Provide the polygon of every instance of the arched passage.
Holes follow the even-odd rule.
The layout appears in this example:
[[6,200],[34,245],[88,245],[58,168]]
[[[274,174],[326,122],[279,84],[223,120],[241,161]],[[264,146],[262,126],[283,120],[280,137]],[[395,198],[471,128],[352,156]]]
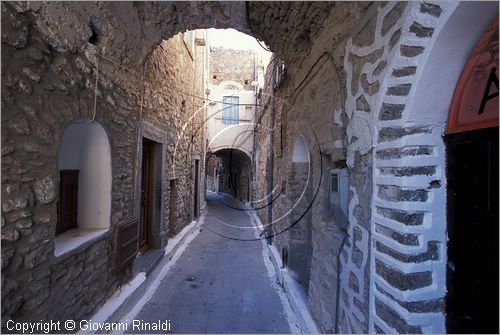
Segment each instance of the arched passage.
[[[216,174],[211,185],[213,189],[207,188],[208,191],[215,190],[219,192],[227,193],[231,195],[235,198],[241,201],[250,201],[251,171],[251,158],[241,150],[228,148],[216,151],[207,155],[207,168],[206,173]],[[217,185],[212,184],[217,181]],[[209,163],[213,161],[216,163]]]

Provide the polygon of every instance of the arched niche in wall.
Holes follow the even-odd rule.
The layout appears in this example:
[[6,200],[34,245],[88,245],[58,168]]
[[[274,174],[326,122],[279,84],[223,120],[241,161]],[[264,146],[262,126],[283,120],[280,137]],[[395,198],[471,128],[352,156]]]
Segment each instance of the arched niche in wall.
[[299,136],[295,142],[293,149],[292,160],[293,163],[308,163],[310,160],[309,151],[305,142],[302,136]]
[[303,137],[299,135],[296,140],[293,148],[290,167],[288,171],[286,193],[290,201],[291,209],[288,218],[288,226],[294,225],[290,230],[290,237],[288,243],[288,250],[285,250],[288,270],[292,275],[301,285],[307,295],[309,284],[311,263],[312,257],[312,215],[309,209],[313,198],[312,185],[312,174],[311,161],[308,147]]
[[58,167],[60,179],[60,187],[58,201],[58,219],[56,231],[56,256],[74,249],[83,243],[110,229],[112,176],[111,163],[111,150],[107,135],[102,126],[98,122],[86,123],[75,123],[68,125],[63,134],[58,159]]

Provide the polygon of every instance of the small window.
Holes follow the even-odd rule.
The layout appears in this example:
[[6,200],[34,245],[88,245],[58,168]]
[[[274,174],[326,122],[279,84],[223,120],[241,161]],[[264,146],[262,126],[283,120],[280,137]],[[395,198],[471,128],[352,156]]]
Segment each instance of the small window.
[[333,172],[331,174],[331,183],[330,181],[331,189],[330,187],[331,192],[338,192],[338,174]]
[[239,97],[235,96],[224,96],[223,98],[222,109],[222,123],[225,124],[239,124]]

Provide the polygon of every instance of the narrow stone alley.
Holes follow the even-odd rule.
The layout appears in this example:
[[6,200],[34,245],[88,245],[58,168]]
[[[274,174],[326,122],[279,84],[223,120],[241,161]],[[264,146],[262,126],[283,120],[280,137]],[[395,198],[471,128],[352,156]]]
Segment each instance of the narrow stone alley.
[[[293,324],[293,315],[290,315],[290,308],[284,305],[282,289],[277,285],[276,277],[261,240],[251,241],[242,241],[238,239],[252,239],[256,237],[256,228],[252,225],[250,217],[245,210],[238,209],[244,206],[227,195],[208,192],[204,223],[200,227],[199,232],[172,266],[151,298],[134,318],[148,324],[169,321],[171,333],[294,333],[298,330]],[[131,324],[128,329],[133,333],[145,333],[139,329],[133,329]],[[148,329],[147,333],[156,332]]]
[[499,333],[498,163],[499,159],[499,1],[1,1],[1,214],[0,239],[1,333],[152,333],[154,328],[134,329],[133,322],[142,320],[144,326],[167,321],[171,333],[319,333],[354,334],[377,333]]

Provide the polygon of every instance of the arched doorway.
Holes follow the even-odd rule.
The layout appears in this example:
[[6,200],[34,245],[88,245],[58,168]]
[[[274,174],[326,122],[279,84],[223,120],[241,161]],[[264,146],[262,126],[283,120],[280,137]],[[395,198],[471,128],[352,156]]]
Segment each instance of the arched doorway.
[[447,331],[454,333],[498,333],[498,327],[498,161],[498,16],[476,44],[468,59],[455,90],[449,114],[446,137],[447,199],[448,259],[447,266]]

